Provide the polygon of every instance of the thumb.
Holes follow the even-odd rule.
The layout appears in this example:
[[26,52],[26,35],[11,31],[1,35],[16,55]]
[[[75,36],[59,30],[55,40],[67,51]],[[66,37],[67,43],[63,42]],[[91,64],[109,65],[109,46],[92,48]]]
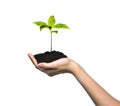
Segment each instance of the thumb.
[[56,65],[53,63],[39,63],[38,66],[40,68],[42,68],[46,70],[52,69],[56,69]]

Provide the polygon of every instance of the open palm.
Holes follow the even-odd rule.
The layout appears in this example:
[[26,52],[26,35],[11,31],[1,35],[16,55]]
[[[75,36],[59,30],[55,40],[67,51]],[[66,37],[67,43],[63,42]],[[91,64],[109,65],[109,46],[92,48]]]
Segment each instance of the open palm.
[[36,68],[42,71],[51,76],[51,75],[55,75],[61,73],[69,72],[69,70],[70,64],[72,60],[68,58],[62,58],[52,62],[48,63],[39,63],[38,65],[37,61],[32,54],[28,54],[29,57]]

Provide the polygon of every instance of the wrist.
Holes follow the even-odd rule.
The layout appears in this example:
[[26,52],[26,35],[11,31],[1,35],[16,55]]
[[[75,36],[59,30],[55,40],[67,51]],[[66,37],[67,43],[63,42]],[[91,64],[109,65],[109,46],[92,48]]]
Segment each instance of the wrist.
[[81,66],[79,64],[72,60],[70,60],[70,62],[68,66],[68,71],[73,74],[77,73],[78,71],[82,70]]

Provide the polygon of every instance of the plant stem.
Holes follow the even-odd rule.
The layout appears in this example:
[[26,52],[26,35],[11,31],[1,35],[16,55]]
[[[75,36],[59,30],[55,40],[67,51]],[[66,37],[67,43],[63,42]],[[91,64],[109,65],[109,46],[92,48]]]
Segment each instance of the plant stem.
[[50,43],[51,43],[50,46],[50,50],[52,53],[52,31],[50,31],[51,40]]

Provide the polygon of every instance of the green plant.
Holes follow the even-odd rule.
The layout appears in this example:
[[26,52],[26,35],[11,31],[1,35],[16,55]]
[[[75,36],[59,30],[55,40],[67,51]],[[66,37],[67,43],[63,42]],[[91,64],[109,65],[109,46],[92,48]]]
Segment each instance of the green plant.
[[38,21],[34,22],[33,23],[40,27],[40,31],[41,31],[45,28],[48,28],[50,32],[51,39],[50,43],[51,42],[50,46],[51,44],[51,48],[50,51],[52,51],[52,34],[55,33],[57,34],[58,32],[59,31],[55,29],[61,29],[61,28],[65,29],[69,29],[69,28],[66,24],[58,23],[56,25],[56,21],[54,16],[50,16],[48,19],[48,22],[46,23],[42,21]]

